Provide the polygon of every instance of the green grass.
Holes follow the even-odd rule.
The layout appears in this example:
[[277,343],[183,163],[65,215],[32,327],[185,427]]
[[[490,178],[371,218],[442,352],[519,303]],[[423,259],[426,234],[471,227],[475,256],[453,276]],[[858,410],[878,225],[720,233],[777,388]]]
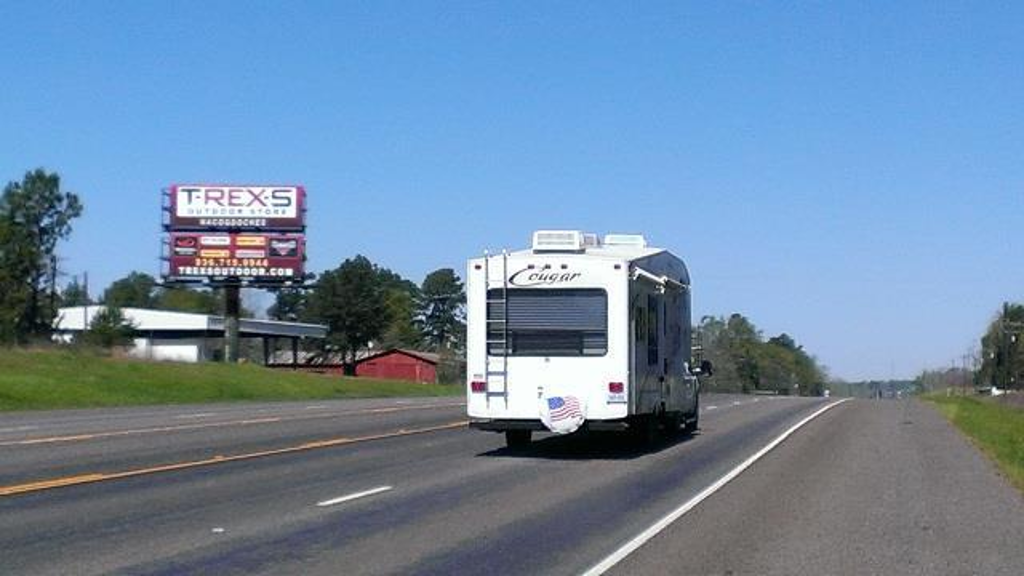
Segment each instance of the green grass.
[[411,396],[450,396],[464,393],[461,386],[343,377],[273,370],[254,365],[230,365],[209,363],[191,364],[130,360],[105,357],[92,352],[69,350],[28,350],[0,348],[0,411],[191,403]]
[[924,398],[932,403],[955,425],[974,441],[976,445],[996,462],[1015,486],[1024,491],[1024,410],[999,404],[990,400],[968,397],[949,397],[938,395],[931,395]]

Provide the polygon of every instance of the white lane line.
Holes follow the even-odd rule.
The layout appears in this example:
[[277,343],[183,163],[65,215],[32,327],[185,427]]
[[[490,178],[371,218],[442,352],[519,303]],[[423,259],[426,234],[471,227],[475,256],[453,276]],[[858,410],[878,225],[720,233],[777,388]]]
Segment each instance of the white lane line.
[[372,495],[392,490],[393,486],[382,486],[377,488],[372,489],[347,495],[323,501],[317,503],[316,506],[321,507],[326,507]]
[[303,408],[306,410],[310,410],[323,409],[328,407],[325,405],[310,405],[312,406],[307,406]]
[[582,576],[598,576],[606,572],[684,515],[727,484],[802,427],[830,409],[843,403],[850,399],[843,399],[825,406],[805,418],[794,425],[750,457],[689,500],[662,518],[597,564],[585,572]]
[[740,401],[733,401],[732,404],[734,406],[738,406],[744,403]]
[[219,413],[213,412],[201,412],[203,413],[180,414],[175,416],[175,418],[181,419],[202,418],[216,415]]
[[711,405],[704,408],[709,411],[711,410],[714,410],[718,408],[718,406],[714,405]]

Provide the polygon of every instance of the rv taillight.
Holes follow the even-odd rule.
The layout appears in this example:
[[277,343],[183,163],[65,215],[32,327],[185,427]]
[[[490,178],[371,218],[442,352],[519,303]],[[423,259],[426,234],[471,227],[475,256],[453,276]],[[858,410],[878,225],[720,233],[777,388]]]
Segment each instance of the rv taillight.
[[621,382],[610,382],[608,385],[608,389],[609,393],[620,394],[624,392],[624,384]]
[[481,393],[486,391],[486,383],[483,381],[471,381],[471,388],[472,392],[477,393]]

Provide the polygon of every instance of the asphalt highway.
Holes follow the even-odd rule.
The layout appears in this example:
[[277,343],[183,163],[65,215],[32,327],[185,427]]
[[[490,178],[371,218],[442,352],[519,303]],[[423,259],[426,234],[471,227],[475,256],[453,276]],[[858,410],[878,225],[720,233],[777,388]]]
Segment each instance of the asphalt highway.
[[[539,436],[528,450],[507,451],[502,436],[465,429],[464,407],[458,398],[217,405],[0,415],[0,574],[579,574],[595,568],[616,574],[763,573],[1024,573],[1024,555],[1017,544],[1024,525],[1024,503],[994,469],[929,408],[905,403],[792,398],[704,395],[700,431],[643,448],[623,435]],[[615,557],[631,541],[635,549]]]

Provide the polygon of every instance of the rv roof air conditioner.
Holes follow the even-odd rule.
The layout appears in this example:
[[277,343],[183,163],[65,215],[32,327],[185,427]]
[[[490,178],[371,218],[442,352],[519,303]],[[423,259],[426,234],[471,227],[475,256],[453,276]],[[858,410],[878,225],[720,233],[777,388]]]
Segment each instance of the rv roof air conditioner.
[[610,246],[628,246],[640,248],[644,248],[648,247],[647,241],[643,235],[635,234],[607,234],[604,238],[604,244]]
[[563,230],[540,230],[533,233],[532,248],[534,252],[583,252],[588,244],[586,236],[582,231]]

